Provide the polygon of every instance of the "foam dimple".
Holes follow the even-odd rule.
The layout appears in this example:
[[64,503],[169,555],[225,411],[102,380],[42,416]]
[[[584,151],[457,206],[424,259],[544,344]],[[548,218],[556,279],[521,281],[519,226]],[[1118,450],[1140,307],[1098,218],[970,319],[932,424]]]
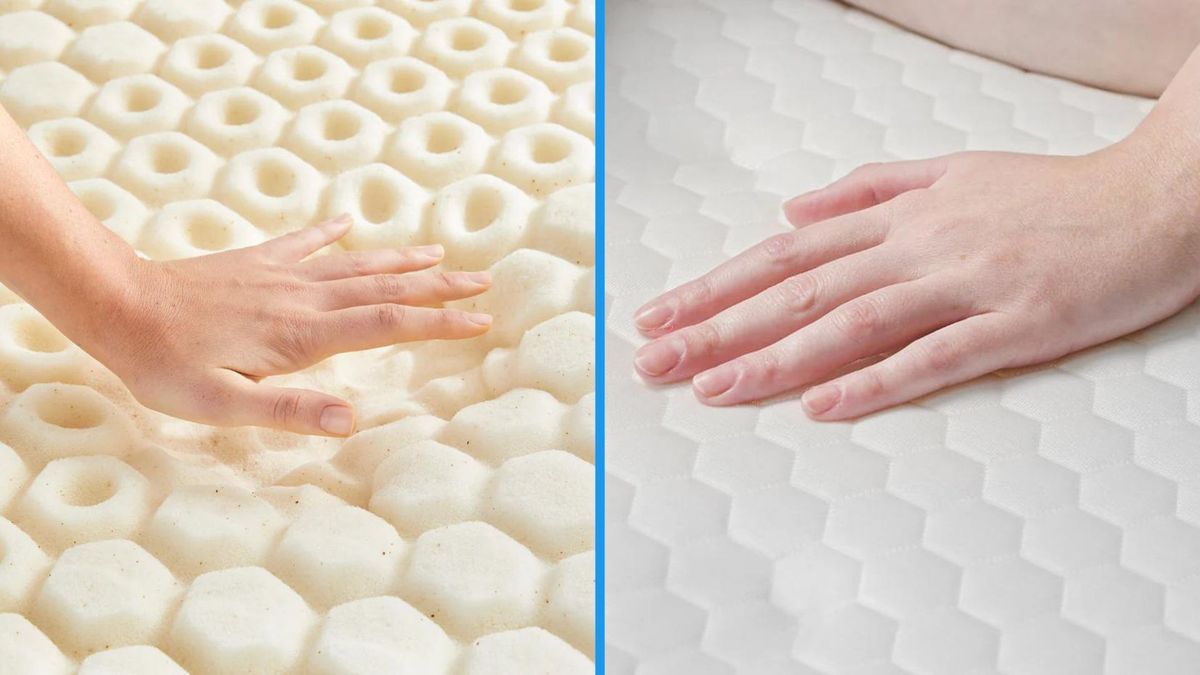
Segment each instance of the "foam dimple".
[[472,17],[461,17],[436,21],[425,28],[415,50],[418,55],[443,71],[455,77],[462,77],[471,72],[502,66],[507,59],[512,43],[502,30]]
[[388,129],[379,116],[350,101],[337,100],[316,103],[306,106],[299,111],[284,139],[284,144],[319,170],[336,173],[373,161],[379,150]]
[[315,675],[370,675],[378,673],[435,673],[447,671],[454,656],[454,645],[441,628],[422,613],[396,597],[377,597],[355,601],[338,606],[329,612],[311,651],[307,666]]
[[63,54],[63,61],[97,83],[122,76],[150,71],[166,48],[160,40],[136,24],[126,21],[97,25],[85,29]]
[[433,441],[421,441],[396,449],[376,470],[374,480],[375,490],[370,503],[371,511],[384,517],[405,537],[415,537],[423,532],[469,518],[478,510],[480,492],[490,476],[487,468],[469,456],[452,447]]
[[342,11],[374,4],[375,0],[305,0],[305,4],[311,7],[323,16],[335,15]]
[[366,66],[350,92],[350,96],[360,103],[375,111],[388,122],[399,123],[407,118],[443,109],[453,88],[453,84],[446,74],[421,60],[409,57],[400,57],[373,62]]
[[250,87],[234,87],[204,94],[189,112],[185,122],[185,128],[188,133],[223,155],[230,156],[247,150],[273,146],[280,136],[288,119],[288,111],[275,100]]
[[221,159],[208,148],[180,132],[170,131],[139,136],[128,143],[116,162],[113,174],[120,184],[150,204],[159,205],[172,201],[200,197],[208,192],[221,165]]
[[176,489],[163,501],[146,526],[142,543],[179,576],[189,578],[211,571],[240,566],[262,564],[286,522],[273,507],[243,489],[230,486],[194,486]]
[[103,174],[120,148],[114,139],[90,123],[78,118],[66,118],[39,122],[28,129],[29,138],[65,181],[97,177]]
[[56,59],[76,34],[65,24],[52,16],[38,11],[22,11],[0,16],[0,70],[9,71],[24,65]]
[[321,175],[312,167],[290,152],[281,148],[264,148],[241,153],[230,160],[218,178],[216,192],[220,199],[256,225],[274,233],[294,228],[311,220],[317,209],[320,195]]
[[79,544],[107,539],[132,537],[139,531],[151,508],[152,496],[149,482],[136,471],[120,460],[109,456],[79,456],[54,460],[44,467],[12,509],[13,520],[32,535],[48,551],[57,552]]
[[482,174],[471,176],[443,188],[436,195],[433,208],[431,237],[445,246],[449,265],[461,268],[483,268],[489,266],[514,248],[521,239],[534,204],[530,198],[511,185],[493,176]]
[[392,526],[378,516],[352,505],[308,510],[291,524],[275,550],[268,566],[282,580],[301,593],[315,608],[324,609],[349,601],[386,593],[393,588],[404,550],[403,543]]
[[89,366],[87,356],[31,307],[22,303],[0,307],[0,377],[16,390],[23,390],[33,384],[53,382],[76,383],[82,382]]
[[131,245],[136,244],[142,228],[149,215],[149,210],[135,197],[104,177],[69,182],[69,187],[93,216]]
[[590,661],[559,638],[541,628],[523,628],[523,629],[493,634],[475,641],[464,656],[462,675],[501,675],[514,672],[540,672],[567,675],[585,675],[593,671],[594,667]]
[[264,569],[256,567],[243,567],[208,573],[197,578],[188,590],[170,629],[169,652],[184,667],[191,671],[223,675],[242,673],[284,673],[298,663],[308,631],[316,621],[312,611],[296,593]]
[[95,86],[80,73],[58,62],[43,62],[20,67],[8,73],[0,84],[0,102],[18,123],[27,127],[39,121],[59,118],[78,114],[95,90]]
[[406,119],[398,128],[386,151],[388,162],[419,183],[428,187],[437,188],[475,173],[481,169],[486,161],[492,140],[481,127],[454,114],[445,112],[433,112]]
[[254,79],[255,85],[266,93],[290,108],[297,109],[307,104],[339,97],[345,92],[353,76],[353,69],[341,58],[316,46],[303,46],[273,52],[265,61]]
[[194,97],[223,88],[238,86],[247,82],[258,64],[258,57],[247,47],[222,34],[203,34],[174,42],[164,59],[160,69],[161,76]]
[[594,177],[594,155],[588,138],[554,123],[543,123],[521,127],[507,132],[500,141],[493,164],[493,170],[499,176],[535,195],[544,196],[562,188],[592,181]]
[[191,257],[258,244],[266,239],[265,234],[239,215],[218,202],[209,199],[173,202],[162,208],[146,226],[139,242],[139,248],[153,258],[163,260]]
[[484,634],[528,625],[541,601],[540,583],[542,567],[529,550],[492,526],[479,522],[465,522],[425,532],[415,543],[403,580],[410,600],[425,612],[435,614],[442,625],[470,640]]
[[134,430],[127,416],[110,401],[91,388],[80,385],[56,383],[40,383],[32,385],[12,400],[0,421],[0,440],[20,449],[31,466],[40,466],[51,459],[75,455],[104,454],[122,456],[128,453],[134,441]]
[[142,73],[114,79],[106,83],[92,100],[86,112],[86,117],[118,139],[127,140],[135,136],[148,133],[173,130],[177,127],[184,113],[192,103],[190,98],[176,87],[154,75]]
[[[10,521],[0,516],[0,612],[24,612],[51,565],[51,560],[31,537]],[[0,631],[0,643],[4,634]],[[0,656],[4,653],[0,647]],[[6,662],[0,659],[0,663]]]
[[581,31],[593,37],[595,33],[595,4],[594,0],[574,0],[575,5],[568,17],[568,23],[571,27]]
[[363,67],[375,61],[407,54],[417,32],[406,21],[392,13],[375,7],[360,7],[341,11],[334,15],[318,40],[319,45],[340,56],[353,65]]
[[430,197],[425,190],[389,166],[382,164],[372,164],[341,174],[331,186],[325,212],[330,217],[343,213],[350,213],[355,221],[351,231],[340,241],[345,247],[353,249],[373,249],[409,246],[421,243],[426,239],[423,233],[423,214]]
[[311,44],[322,23],[320,16],[312,9],[294,0],[245,0],[230,21],[229,32],[231,36],[259,53],[266,53],[288,47]]
[[7,672],[15,675],[27,673],[41,675],[66,675],[73,671],[72,664],[48,638],[24,617],[18,614],[0,614],[0,660]]
[[557,92],[579,82],[591,81],[594,77],[594,49],[593,40],[589,35],[572,28],[553,28],[528,34],[518,46],[512,61],[514,66],[538,78]]
[[123,647],[96,653],[84,659],[77,675],[188,675],[185,671],[167,655],[155,647],[141,645],[137,646]]
[[123,540],[110,540],[80,545],[65,551],[54,565],[33,606],[32,616],[63,648],[80,657],[104,649],[134,645],[153,640],[159,632],[182,589],[181,585],[162,564],[134,542]]
[[136,22],[163,40],[172,41],[194,35],[216,32],[232,12],[229,6],[221,0],[144,0],[134,17]]
[[559,450],[549,450],[511,459],[499,468],[492,480],[483,512],[486,519],[512,535],[542,557],[555,560],[591,549],[594,496],[592,466],[574,455]]
[[545,84],[525,73],[507,67],[472,73],[466,77],[459,92],[456,107],[456,111],[493,133],[502,133],[518,126],[545,121],[549,114],[554,95]]
[[565,0],[478,0],[473,12],[480,18],[504,30],[510,37],[517,39],[526,33],[561,25],[572,5]]

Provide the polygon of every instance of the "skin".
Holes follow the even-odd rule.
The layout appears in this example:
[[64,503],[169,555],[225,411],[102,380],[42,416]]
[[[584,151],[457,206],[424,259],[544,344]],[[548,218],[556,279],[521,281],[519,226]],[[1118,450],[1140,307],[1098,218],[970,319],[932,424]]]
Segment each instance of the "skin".
[[1200,4],[1192,0],[1056,0],[1049,2],[1015,0],[845,0],[850,4],[950,45],[1024,68],[1090,84],[1097,87],[1147,96],[1159,96],[1200,40]]
[[1200,49],[1187,62],[1152,113],[1129,138],[1100,151],[1079,157],[970,152],[924,160],[867,165],[825,188],[787,200],[782,209],[795,231],[772,237],[700,277],[651,300],[635,314],[635,325],[653,340],[638,350],[634,367],[651,383],[671,383],[691,378],[696,397],[712,406],[744,403],[807,387],[801,399],[808,415],[819,420],[840,420],[867,414],[999,369],[1041,363],[1142,328],[1177,312],[1200,296]]
[[444,255],[440,246],[309,256],[344,236],[353,223],[345,216],[252,247],[176,261],[145,261],[87,211],[5,111],[0,111],[0,281],[36,308],[64,334],[120,377],[145,406],[177,417],[215,425],[256,425],[307,434],[346,436],[355,430],[354,410],[347,401],[320,392],[277,387],[261,382],[261,378],[303,369],[334,354],[417,340],[472,338],[488,331],[492,316],[436,307],[442,302],[481,294],[491,284],[488,272],[428,272]]

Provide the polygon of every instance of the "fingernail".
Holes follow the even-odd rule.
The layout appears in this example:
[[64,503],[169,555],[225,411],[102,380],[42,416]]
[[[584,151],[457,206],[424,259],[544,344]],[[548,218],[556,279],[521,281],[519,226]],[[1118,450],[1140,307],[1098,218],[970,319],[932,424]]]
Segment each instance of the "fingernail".
[[635,317],[634,322],[637,328],[644,331],[650,331],[659,329],[665,326],[669,320],[673,317],[674,311],[667,307],[662,305],[655,305],[642,309]]
[[841,395],[840,388],[835,385],[821,385],[809,389],[802,396],[802,404],[810,415],[818,415],[828,411],[837,404]]
[[440,245],[426,245],[411,249],[413,253],[421,257],[436,259],[441,259],[444,255],[444,248]]
[[490,326],[493,322],[493,317],[490,315],[482,313],[472,313],[467,315],[467,318],[470,322],[482,326]]
[[320,421],[320,428],[327,433],[340,436],[348,436],[354,431],[354,413],[350,408],[338,405],[325,406],[321,414]]
[[660,376],[675,368],[682,361],[683,347],[675,340],[651,342],[639,349],[635,361],[635,367],[642,373],[649,376]]
[[491,283],[491,276],[489,272],[482,271],[480,272],[474,272],[466,274],[466,278],[471,282],[482,285]]
[[724,394],[731,389],[738,379],[738,373],[733,367],[722,367],[703,372],[693,378],[693,388],[704,397],[711,398]]

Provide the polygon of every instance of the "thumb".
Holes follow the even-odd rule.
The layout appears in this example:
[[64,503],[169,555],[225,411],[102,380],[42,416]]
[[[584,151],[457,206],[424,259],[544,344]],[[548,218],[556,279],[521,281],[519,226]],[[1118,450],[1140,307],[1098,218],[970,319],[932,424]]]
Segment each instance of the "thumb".
[[277,387],[253,382],[233,372],[229,372],[225,384],[231,391],[227,423],[233,425],[249,425],[266,427],[304,434],[346,437],[354,432],[356,423],[354,411],[349,403],[339,398],[316,391],[294,388]]
[[820,221],[869,208],[888,201],[905,192],[929,187],[945,173],[948,157],[944,156],[930,159],[863,164],[845,176],[823,188],[794,197],[783,204],[783,210],[786,218],[792,225],[798,228]]

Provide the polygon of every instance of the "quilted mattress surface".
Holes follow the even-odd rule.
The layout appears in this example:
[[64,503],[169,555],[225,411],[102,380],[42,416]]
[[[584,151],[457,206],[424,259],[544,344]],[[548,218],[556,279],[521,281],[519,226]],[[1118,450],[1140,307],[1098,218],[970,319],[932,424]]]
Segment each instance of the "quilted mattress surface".
[[1200,321],[1194,308],[1139,333],[1041,367],[994,375],[849,424],[808,422],[796,400],[715,410],[696,403],[688,385],[649,389],[632,373],[632,353],[641,342],[630,317],[640,303],[783,228],[781,199],[825,184],[863,162],[931,156],[970,148],[1081,154],[1125,136],[1153,104],[1024,72],[953,50],[826,0],[651,2],[613,1],[607,7],[607,389],[607,658],[611,673],[911,673],[925,675],[976,673],[1195,673],[1200,663]]
[[243,246],[347,212],[356,223],[337,248],[372,249],[440,243],[446,269],[490,269],[492,289],[459,305],[495,315],[491,332],[471,341],[415,343],[338,356],[279,381],[341,395],[357,405],[360,431],[348,440],[307,437],[248,428],[219,429],[174,420],[140,407],[119,382],[12,294],[0,288],[0,675],[329,674],[573,674],[593,672],[594,584],[594,217],[594,15],[589,0],[0,0],[0,100],[97,218],[151,259],[177,258]]

